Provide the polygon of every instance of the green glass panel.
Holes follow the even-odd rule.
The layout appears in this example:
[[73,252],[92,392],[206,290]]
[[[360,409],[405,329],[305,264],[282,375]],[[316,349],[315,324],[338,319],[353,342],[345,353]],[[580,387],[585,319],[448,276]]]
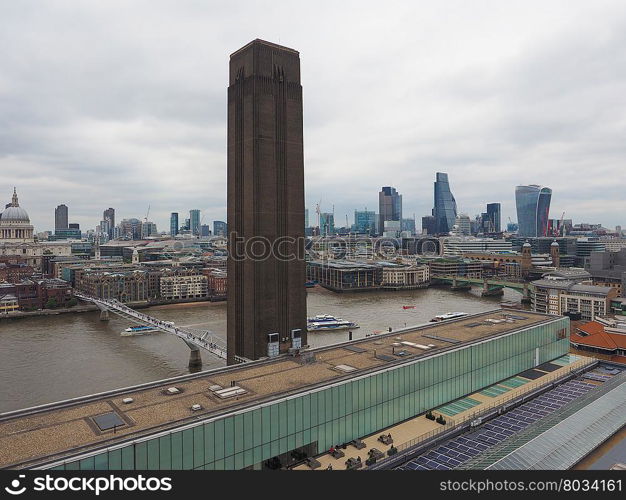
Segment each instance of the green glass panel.
[[229,417],[224,420],[224,451],[225,457],[232,456],[234,453],[234,417]]
[[147,445],[148,444],[145,442],[135,444],[135,462],[137,470],[147,470]]
[[215,454],[214,423],[213,422],[205,424],[204,439],[204,448],[205,460],[208,464],[215,460]]
[[80,470],[94,470],[95,468],[95,458],[93,457],[89,457],[79,461]]
[[346,416],[346,389],[345,385],[343,385],[338,387],[338,410],[337,406],[335,410],[337,416]]
[[238,453],[242,452],[244,448],[244,414],[234,415],[234,447],[233,452]]
[[252,442],[249,446],[246,440],[246,449],[253,447],[260,446],[263,442],[263,437],[262,416],[262,409],[258,409],[251,412],[252,428],[251,432],[252,438]]
[[303,405],[302,408],[302,414],[303,418],[302,423],[302,427],[305,431],[311,427],[311,404],[309,395],[304,395],[302,398]]
[[172,470],[181,470],[183,467],[183,453],[182,432],[176,432],[171,434],[171,446],[172,466]]
[[286,432],[290,435],[295,432],[296,425],[295,423],[296,419],[295,400],[291,399],[286,402],[287,420]]
[[109,470],[122,470],[122,454],[121,449],[118,449],[109,451]]
[[160,463],[159,440],[157,439],[153,439],[147,442],[147,466],[148,470],[160,470]]
[[188,470],[193,468],[193,450],[194,446],[193,435],[193,429],[187,429],[182,432],[182,447],[183,469]]
[[171,435],[167,435],[159,438],[159,454],[160,470],[171,470],[172,466],[171,447]]
[[122,448],[122,470],[135,470],[135,465],[134,446],[130,445]]
[[94,456],[94,469],[97,470],[109,470],[109,465],[108,454],[109,453],[105,452]]
[[279,404],[275,404],[271,406],[271,414],[270,418],[271,428],[271,435],[270,437],[271,441],[277,440],[279,438],[280,434],[279,410]]
[[303,398],[301,397],[295,400],[295,427],[294,432],[298,432],[302,431],[303,427]]
[[233,467],[236,471],[237,470],[243,469],[244,465],[244,453],[236,453],[234,457],[234,463]]
[[270,407],[265,407],[261,409],[261,417],[262,439],[262,443],[269,443],[271,439],[271,412]]
[[193,428],[193,462],[194,468],[197,468],[203,466],[205,462],[204,448],[204,426],[200,425]]

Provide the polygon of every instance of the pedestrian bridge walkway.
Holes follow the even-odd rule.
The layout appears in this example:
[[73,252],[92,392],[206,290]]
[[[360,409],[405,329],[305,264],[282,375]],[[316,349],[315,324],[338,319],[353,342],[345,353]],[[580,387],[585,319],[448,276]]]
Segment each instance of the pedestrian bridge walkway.
[[[73,294],[78,298],[82,300],[94,303],[103,311],[110,311],[122,316],[176,336],[182,339],[190,348],[194,353],[200,348],[210,352],[221,359],[226,359],[227,353],[227,348],[223,340],[215,336],[212,332],[208,331],[197,332],[178,327],[169,322],[163,321],[133,309],[114,299],[104,299],[95,297],[79,292]],[[237,362],[242,362],[247,361],[243,358],[237,358]]]

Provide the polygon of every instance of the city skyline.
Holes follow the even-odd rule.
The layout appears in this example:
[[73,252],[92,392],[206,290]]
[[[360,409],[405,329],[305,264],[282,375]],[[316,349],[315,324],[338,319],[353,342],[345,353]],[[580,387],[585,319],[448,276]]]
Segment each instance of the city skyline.
[[[620,180],[624,153],[622,42],[626,41],[626,7],[615,0],[506,3],[489,0],[374,4],[371,0],[306,4],[264,0],[233,3],[151,0],[89,4],[72,0],[24,1],[0,9],[0,125],[0,179],[13,194],[0,213],[0,360],[4,381],[0,397],[0,469],[54,471],[29,483],[21,473],[4,488],[7,493],[79,491],[112,494],[173,491],[177,479],[166,471],[191,470],[213,475],[230,470],[393,470],[426,471],[425,492],[621,491],[621,479],[593,480],[592,470],[626,470],[626,237],[621,225],[626,205]],[[453,477],[494,470],[529,471],[516,482]],[[536,478],[539,470],[553,471],[549,479]]]
[[[230,22],[237,17],[232,7],[204,9],[184,2],[174,9],[163,3],[154,3],[142,35],[126,27],[144,14],[140,7],[120,4],[95,8],[53,7],[23,3],[3,5],[0,35],[9,55],[0,55],[5,77],[0,106],[4,127],[0,150],[5,204],[16,184],[38,231],[53,229],[53,208],[63,202],[72,209],[72,219],[85,230],[98,225],[103,208],[116,207],[119,219],[142,216],[151,204],[151,218],[160,230],[167,230],[170,212],[200,208],[208,221],[225,219],[226,199],[225,52],[256,36],[299,47],[307,59],[301,71],[309,84],[304,104],[306,206],[311,210],[321,198],[324,213],[334,205],[338,222],[358,209],[375,208],[379,186],[394,185],[404,196],[403,212],[422,218],[432,209],[431,181],[435,171],[448,172],[460,210],[472,217],[484,210],[484,202],[502,202],[502,222],[515,218],[514,186],[534,183],[553,187],[552,215],[613,227],[621,223],[626,204],[614,179],[623,161],[623,127],[614,95],[623,95],[624,78],[617,70],[626,11],[617,1],[591,5],[566,1],[538,13],[533,3],[502,10],[486,4],[470,6],[448,2],[459,14],[450,20],[440,5],[402,6],[382,12],[361,8],[355,21],[350,6],[337,6],[321,37],[311,35],[317,16],[327,16],[303,5],[294,11],[251,4],[249,19],[233,28]],[[391,34],[383,40],[369,37],[368,25],[383,23]],[[359,82],[358,88],[335,84],[348,79]],[[345,24],[350,28],[350,37],[334,27]],[[37,38],[26,38],[24,33],[37,31]],[[19,64],[21,60],[31,61],[26,70]],[[335,59],[324,58],[332,49]]]

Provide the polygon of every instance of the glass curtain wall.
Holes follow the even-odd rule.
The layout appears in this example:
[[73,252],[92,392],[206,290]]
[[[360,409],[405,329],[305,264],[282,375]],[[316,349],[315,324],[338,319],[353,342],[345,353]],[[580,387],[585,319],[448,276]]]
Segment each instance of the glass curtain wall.
[[199,469],[208,470],[262,468],[265,461],[303,447],[318,453],[335,445],[368,435],[517,374],[534,366],[557,358],[567,353],[569,348],[569,322],[566,317],[550,323],[533,327],[507,336],[496,337],[474,345],[419,360],[380,372],[253,408],[146,440],[139,441],[76,461],[68,462],[54,468],[70,470],[158,470]]

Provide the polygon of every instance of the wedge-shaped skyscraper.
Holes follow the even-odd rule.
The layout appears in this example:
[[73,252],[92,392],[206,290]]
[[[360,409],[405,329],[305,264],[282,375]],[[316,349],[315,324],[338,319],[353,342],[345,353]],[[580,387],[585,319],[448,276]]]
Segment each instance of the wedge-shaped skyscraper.
[[516,187],[515,194],[519,229],[517,235],[527,237],[539,237],[547,235],[549,212],[552,190],[549,188],[536,185],[522,185]]

